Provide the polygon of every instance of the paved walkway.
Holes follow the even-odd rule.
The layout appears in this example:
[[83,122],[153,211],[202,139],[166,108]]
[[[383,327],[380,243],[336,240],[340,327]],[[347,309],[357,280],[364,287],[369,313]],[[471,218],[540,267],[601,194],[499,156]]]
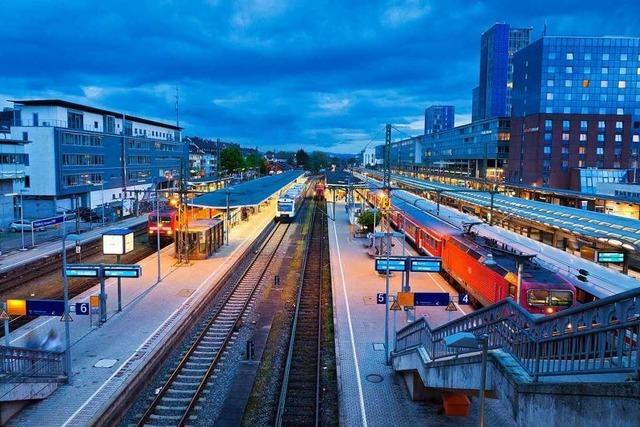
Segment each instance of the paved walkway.
[[[336,336],[341,425],[345,426],[460,425],[477,425],[477,417],[457,418],[438,415],[440,402],[412,402],[403,380],[385,363],[384,338],[384,305],[376,305],[376,293],[385,291],[385,277],[374,272],[374,261],[369,257],[364,247],[365,239],[351,237],[348,221],[343,202],[336,205],[336,222],[329,221],[332,281],[334,304],[334,317]],[[438,274],[412,273],[411,278],[412,291],[458,293]],[[418,307],[416,316],[427,316],[432,325],[442,324],[450,319],[443,307]],[[488,403],[488,412],[493,421],[488,426],[511,425],[509,417],[497,402]],[[391,279],[391,294],[395,294],[400,288],[401,275],[397,273]],[[406,312],[398,311],[396,322],[398,329],[406,325]],[[463,306],[451,314],[453,319],[471,311],[471,307]],[[393,255],[402,254],[402,242],[396,239]],[[408,253],[416,255],[411,248]],[[393,343],[392,331],[390,339]]]
[[[7,271],[34,260],[60,252],[62,243],[60,239],[39,244],[36,232],[36,240],[37,246],[28,248],[24,251],[17,250],[4,253],[0,256],[0,273]],[[95,227],[91,230],[81,233],[81,242],[90,241],[100,236],[107,230],[119,228],[126,228],[147,222],[147,213],[138,217],[129,218],[117,223],[112,223],[105,227]],[[67,231],[75,230],[74,224],[67,223]],[[73,244],[69,240],[66,244]]]
[[[230,267],[245,247],[251,243],[275,215],[275,202],[246,222],[242,222],[231,230],[229,246],[225,246],[211,259],[193,262],[190,266],[176,267],[173,255],[173,244],[162,250],[162,281],[156,284],[157,268],[157,259],[155,254],[139,263],[144,271],[141,279],[123,279],[123,312],[117,313],[116,280],[107,280],[108,306],[108,321],[101,327],[90,326],[88,316],[72,315],[71,331],[72,339],[72,384],[62,386],[47,399],[35,403],[12,419],[10,425],[23,426],[34,426],[89,425],[92,418],[101,413],[117,393],[124,388],[153,352],[159,348],[177,325],[189,314],[190,310]],[[40,336],[45,336],[52,327],[62,333],[63,325],[57,317],[42,317],[11,334],[12,345],[24,344],[26,334],[33,330]],[[75,303],[88,301],[89,296],[98,292],[96,287],[75,298],[72,303],[72,312]],[[110,367],[95,367],[98,362]]]

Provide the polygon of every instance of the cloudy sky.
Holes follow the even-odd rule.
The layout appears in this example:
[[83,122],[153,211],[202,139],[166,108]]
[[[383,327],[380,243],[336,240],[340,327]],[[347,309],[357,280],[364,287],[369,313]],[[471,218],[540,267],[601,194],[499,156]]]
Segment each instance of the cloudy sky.
[[434,102],[455,104],[458,124],[470,121],[471,90],[477,83],[480,34],[498,20],[534,28],[534,38],[538,38],[546,20],[549,35],[639,35],[640,1],[562,0],[513,1],[431,0],[380,1],[208,0],[143,0],[109,1],[23,0],[3,3],[0,41],[3,60],[0,82],[2,106],[10,105],[3,100],[26,98],[60,98],[175,122],[175,87],[180,89],[180,123],[188,136],[218,137],[265,149],[321,149],[336,152],[357,152],[371,139],[380,140],[384,123],[391,122],[408,134],[417,135],[423,131],[423,109]]

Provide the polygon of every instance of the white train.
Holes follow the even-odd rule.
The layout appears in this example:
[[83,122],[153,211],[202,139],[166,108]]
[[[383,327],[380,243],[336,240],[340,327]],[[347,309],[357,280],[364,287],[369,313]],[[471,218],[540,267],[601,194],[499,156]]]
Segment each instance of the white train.
[[303,182],[294,184],[280,196],[277,203],[276,218],[277,221],[290,221],[294,219],[301,207],[308,189],[308,181],[306,180]]

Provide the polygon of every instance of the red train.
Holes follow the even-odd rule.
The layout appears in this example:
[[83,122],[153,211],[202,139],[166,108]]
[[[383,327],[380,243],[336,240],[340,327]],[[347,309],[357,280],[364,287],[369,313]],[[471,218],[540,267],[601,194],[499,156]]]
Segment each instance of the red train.
[[532,261],[523,264],[522,285],[518,296],[517,287],[517,277],[516,252],[492,239],[488,239],[471,232],[464,232],[426,213],[407,202],[394,198],[392,204],[391,222],[398,230],[402,230],[418,251],[423,254],[441,257],[444,272],[446,277],[469,293],[473,302],[486,306],[497,302],[509,296],[520,303],[527,311],[537,314],[550,314],[568,308],[576,303],[576,289],[567,279],[556,273],[542,267]]
[[160,227],[158,232],[158,217],[155,210],[149,213],[148,220],[148,235],[149,241],[152,245],[157,241],[157,237],[156,233],[159,232],[161,240],[173,240],[177,226],[177,209],[160,209]]
[[314,199],[319,200],[323,200],[324,198],[324,194],[325,186],[322,182],[318,182],[315,186],[314,193]]

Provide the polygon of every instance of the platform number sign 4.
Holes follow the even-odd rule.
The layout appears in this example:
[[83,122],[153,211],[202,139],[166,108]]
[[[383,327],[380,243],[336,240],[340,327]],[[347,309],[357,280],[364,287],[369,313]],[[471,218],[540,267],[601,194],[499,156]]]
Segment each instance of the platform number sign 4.
[[458,297],[458,305],[469,305],[470,303],[469,299],[469,295],[465,293],[466,294],[459,294]]
[[376,300],[377,304],[385,304],[386,302],[386,293],[377,293],[377,296]]

